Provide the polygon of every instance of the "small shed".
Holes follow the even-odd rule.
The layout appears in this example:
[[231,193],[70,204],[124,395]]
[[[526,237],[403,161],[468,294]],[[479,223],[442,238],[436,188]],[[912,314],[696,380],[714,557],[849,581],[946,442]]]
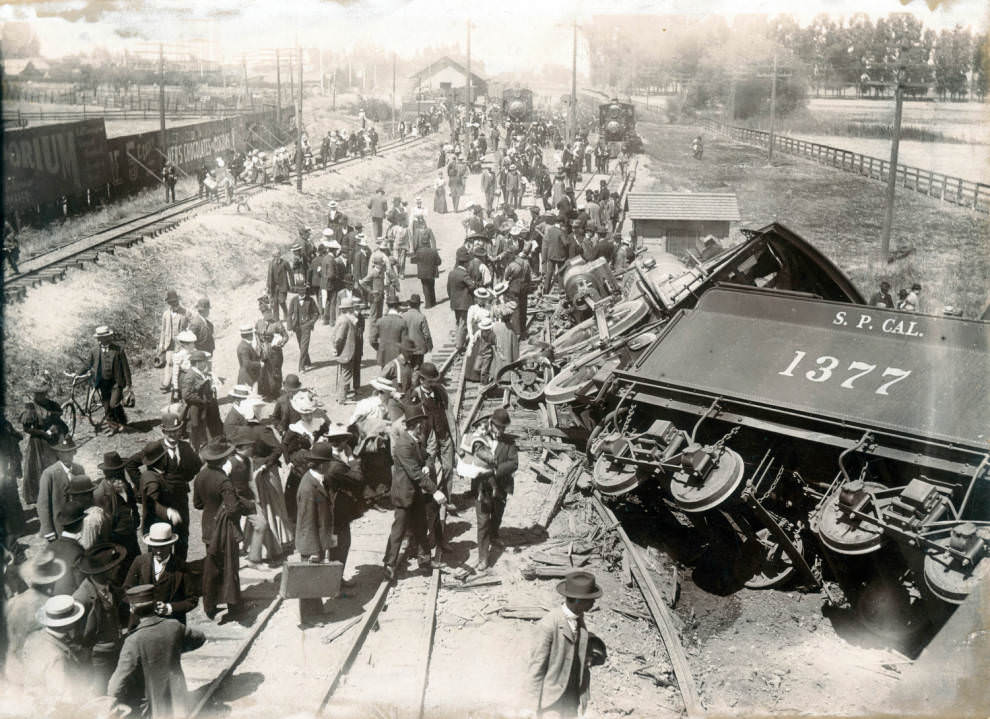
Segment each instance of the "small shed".
[[627,218],[632,221],[634,231],[644,244],[660,245],[660,249],[672,254],[682,254],[689,250],[697,250],[702,239],[711,234],[721,242],[729,237],[731,223],[741,220],[736,194],[718,193],[630,192],[627,197]]
[[[459,62],[446,55],[410,76],[413,84],[413,91],[419,93],[436,93],[454,101],[463,102],[466,96],[466,90],[468,74],[466,67]],[[471,72],[472,99],[487,95],[487,80],[475,72]]]

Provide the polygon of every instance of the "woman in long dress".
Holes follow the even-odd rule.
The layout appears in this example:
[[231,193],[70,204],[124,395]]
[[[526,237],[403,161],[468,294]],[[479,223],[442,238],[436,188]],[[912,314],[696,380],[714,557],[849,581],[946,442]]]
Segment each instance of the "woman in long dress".
[[446,190],[443,175],[443,170],[438,172],[435,182],[434,201],[434,212],[441,214],[445,214],[447,210]]
[[48,397],[49,388],[46,383],[40,381],[31,387],[32,400],[26,403],[19,420],[25,433],[29,436],[27,448],[23,462],[23,492],[25,505],[34,505],[37,501],[42,471],[56,461],[57,457],[51,447],[70,433],[61,416],[61,407]]
[[[254,446],[255,469],[254,474],[255,492],[260,510],[267,521],[267,527],[274,537],[274,545],[284,549],[293,542],[293,535],[287,511],[285,497],[278,472],[278,456],[272,446],[258,439]],[[268,557],[269,561],[279,557]],[[272,546],[266,542],[264,546]]]
[[281,441],[282,456],[289,467],[289,472],[285,483],[284,498],[286,510],[286,518],[290,528],[294,534],[297,511],[296,496],[301,478],[309,468],[307,453],[312,447],[327,431],[329,426],[325,417],[317,414],[317,405],[313,396],[308,391],[298,391],[290,401],[290,406],[300,414],[300,420],[290,424]]
[[466,378],[472,381],[479,381],[479,373],[475,370],[479,353],[486,348],[478,341],[482,325],[492,321],[492,292],[486,288],[480,287],[474,291],[475,303],[468,308],[466,323],[468,336],[468,343],[465,355],[465,365]]

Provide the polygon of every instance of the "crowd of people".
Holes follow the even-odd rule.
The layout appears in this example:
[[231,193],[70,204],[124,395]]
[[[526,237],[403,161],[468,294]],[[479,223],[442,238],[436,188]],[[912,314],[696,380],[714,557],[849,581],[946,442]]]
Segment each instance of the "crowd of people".
[[[405,554],[430,571],[450,555],[443,518],[458,501],[475,505],[478,551],[466,571],[486,573],[497,557],[500,527],[519,461],[505,408],[458,441],[443,375],[428,358],[435,345],[422,305],[434,307],[441,260],[421,197],[410,204],[379,189],[367,202],[369,226],[349,218],[331,198],[319,237],[303,226],[289,252],[273,252],[256,320],[239,326],[236,385],[226,393],[230,407],[221,413],[224,380],[212,371],[217,348],[209,298],[201,297],[188,310],[175,290],[165,293],[154,363],[169,407],[161,418],[160,435],[128,457],[108,450],[94,472],[74,461],[78,449],[45,382],[35,385],[19,419],[28,444],[22,456],[19,433],[7,422],[2,431],[6,475],[21,480],[23,504],[36,509],[44,544],[27,562],[17,546],[24,529],[21,500],[4,485],[3,545],[18,569],[7,576],[16,592],[4,609],[6,676],[43,702],[82,702],[100,697],[116,705],[162,717],[176,710],[185,690],[180,652],[203,644],[204,636],[186,626],[186,615],[200,604],[206,617],[222,623],[243,614],[240,571],[292,562],[347,564],[353,522],[371,509],[392,510],[394,521],[382,556],[385,576],[396,581],[406,572]],[[599,258],[619,268],[632,254],[614,242],[618,210],[607,187],[589,191],[579,207],[572,187],[560,186],[552,210],[533,204],[526,220],[517,215],[521,196],[501,182],[502,203],[472,204],[446,285],[458,349],[464,351],[466,380],[489,385],[519,357],[520,342],[526,339],[529,293],[549,290],[569,257]],[[80,375],[87,376],[104,404],[109,435],[129,429],[125,408],[135,402],[129,360],[112,327],[100,326]],[[347,422],[331,422],[315,388],[302,381],[314,366],[310,339],[319,324],[329,327],[338,403],[352,406]],[[509,138],[483,170],[496,177],[544,170],[540,141],[526,134]],[[571,607],[548,623],[546,651],[593,597],[594,579],[567,579],[559,588]],[[456,140],[475,129],[463,111],[455,120],[448,171],[461,172]],[[322,600],[300,600],[301,623],[307,627],[326,621]],[[377,375],[365,386],[360,379],[366,331],[376,357]],[[578,702],[584,689],[570,675],[554,678],[567,702]],[[294,335],[299,351],[297,372],[283,375],[284,349]],[[423,291],[403,298],[400,281],[412,264]],[[203,552],[192,551],[192,511],[198,510]],[[455,472],[471,487],[458,499],[454,495]]]

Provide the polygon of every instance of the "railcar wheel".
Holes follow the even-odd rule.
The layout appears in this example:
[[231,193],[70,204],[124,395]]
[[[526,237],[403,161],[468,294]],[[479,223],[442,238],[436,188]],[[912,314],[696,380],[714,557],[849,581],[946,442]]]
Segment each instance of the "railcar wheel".
[[[626,333],[649,316],[650,305],[642,298],[617,303],[607,313],[606,320],[611,338],[616,338]],[[558,336],[553,343],[555,356],[569,355],[587,351],[598,338],[598,332],[594,317],[580,323]]]
[[621,363],[621,358],[614,357],[598,362],[606,356],[602,353],[594,353],[585,356],[567,365],[548,382],[543,393],[546,401],[554,404],[571,402],[580,394],[590,387],[596,374],[603,370],[614,371]]
[[[755,536],[760,546],[760,563],[752,577],[745,582],[746,587],[752,589],[772,588],[781,585],[793,576],[795,569],[793,562],[783,547],[775,538],[768,528],[764,527],[756,532]],[[799,552],[803,552],[803,543],[799,535],[791,539],[795,547]]]
[[[951,556],[944,552],[931,552],[924,558],[924,574],[927,586],[937,598],[951,604],[961,604],[975,587],[990,574],[990,558],[986,557],[979,559],[969,572],[953,563]],[[952,541],[952,537],[948,536],[934,541],[941,546],[948,547]]]
[[513,390],[520,400],[535,402],[542,398],[546,386],[553,377],[554,369],[549,360],[544,357],[534,357],[523,360],[517,365],[507,369],[505,375],[508,379]]
[[714,508],[731,498],[739,487],[745,475],[745,467],[742,457],[732,449],[725,447],[717,460],[715,466],[703,481],[696,482],[683,476],[681,472],[676,473],[670,484],[670,494],[676,504],[685,512],[703,512]]
[[[593,471],[593,479],[596,487],[605,496],[616,497],[628,493],[640,485],[645,478],[640,472],[636,465],[622,462],[621,459],[633,457],[633,451],[631,443],[620,435],[614,435],[602,439],[604,452],[596,460]],[[604,454],[618,458],[614,460]]]
[[[840,488],[824,500],[825,505],[821,514],[816,531],[823,544],[829,549],[837,553],[847,555],[859,555],[871,553],[879,549],[883,543],[882,529],[870,521],[849,515],[842,507],[839,500]],[[862,490],[871,493],[884,489],[883,485],[873,482],[865,482]]]

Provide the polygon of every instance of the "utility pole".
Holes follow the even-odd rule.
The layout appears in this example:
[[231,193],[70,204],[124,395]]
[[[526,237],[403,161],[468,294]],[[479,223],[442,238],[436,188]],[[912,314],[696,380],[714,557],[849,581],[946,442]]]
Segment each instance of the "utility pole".
[[244,90],[246,97],[249,102],[253,111],[253,98],[250,92],[248,82],[248,75],[246,61],[246,56],[242,56]]
[[777,65],[778,57],[776,49],[773,56],[773,61],[771,89],[770,119],[769,132],[768,164],[772,164],[775,138],[774,135],[775,113],[776,92],[777,78]]
[[323,57],[324,52],[321,46],[318,50],[319,66],[320,81],[320,85],[321,95],[326,96],[325,74],[324,70]]
[[466,104],[469,112],[471,108],[472,83],[471,66],[471,22],[469,17],[467,24],[467,42],[466,46],[467,52],[467,68],[466,91]]
[[296,124],[297,136],[296,140],[297,162],[297,191],[302,193],[303,183],[303,159],[302,148],[302,117],[303,95],[303,61],[301,50],[297,43],[297,51],[299,54],[299,73],[298,80],[299,90],[296,109]]
[[391,115],[392,135],[394,137],[396,133],[396,108],[395,104],[396,98],[396,53],[393,51],[392,74],[392,86],[391,101],[392,111]]
[[887,262],[890,254],[890,240],[892,227],[897,171],[900,133],[903,102],[903,88],[904,69],[903,65],[897,70],[895,93],[895,112],[892,136],[889,173],[886,194],[884,220],[882,230],[880,256],[882,264]]
[[290,89],[290,97],[292,97],[294,103],[295,95],[294,72],[293,59],[293,55],[290,51],[289,60],[289,67]]
[[570,136],[569,141],[573,141],[576,137],[577,125],[576,100],[576,69],[577,47],[577,16],[575,12],[573,23],[572,69],[572,80],[570,110],[569,123],[569,132]]
[[335,65],[333,72],[332,83],[331,87],[332,93],[332,105],[331,109],[334,110],[336,109],[335,101],[336,95],[336,78],[337,70]]
[[281,91],[280,68],[280,53],[279,48],[275,48],[276,70],[276,89],[277,93],[276,102],[276,126],[280,132],[281,124]]
[[159,78],[160,90],[159,94],[160,126],[160,144],[163,157],[167,157],[166,134],[165,107],[166,98],[165,89],[165,69],[163,43],[159,47],[160,52],[159,59]]

